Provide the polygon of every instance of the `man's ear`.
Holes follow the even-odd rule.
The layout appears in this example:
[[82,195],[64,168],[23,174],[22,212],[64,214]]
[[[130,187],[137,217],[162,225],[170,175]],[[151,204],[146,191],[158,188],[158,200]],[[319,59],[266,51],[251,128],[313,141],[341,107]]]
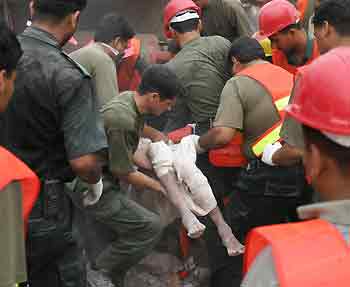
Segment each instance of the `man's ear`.
[[308,174],[306,175],[308,176],[312,179],[316,178],[321,174],[323,167],[324,161],[322,158],[320,149],[314,144],[310,144],[307,158],[306,159],[306,170]]
[[197,26],[197,30],[200,34],[203,30],[203,23],[201,19],[199,19],[198,28]]

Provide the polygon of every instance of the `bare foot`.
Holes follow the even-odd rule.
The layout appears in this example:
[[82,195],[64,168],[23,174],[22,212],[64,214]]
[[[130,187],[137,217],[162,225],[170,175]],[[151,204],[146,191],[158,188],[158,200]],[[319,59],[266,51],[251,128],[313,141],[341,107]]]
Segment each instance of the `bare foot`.
[[197,218],[191,211],[189,211],[182,215],[182,222],[184,226],[188,233],[186,234],[191,238],[196,239],[200,237],[204,232],[206,228]]
[[222,225],[218,227],[218,231],[220,238],[221,238],[224,245],[227,249],[228,255],[231,256],[236,256],[244,253],[244,245],[241,244],[236,238],[233,234],[231,228],[226,224],[222,224]]

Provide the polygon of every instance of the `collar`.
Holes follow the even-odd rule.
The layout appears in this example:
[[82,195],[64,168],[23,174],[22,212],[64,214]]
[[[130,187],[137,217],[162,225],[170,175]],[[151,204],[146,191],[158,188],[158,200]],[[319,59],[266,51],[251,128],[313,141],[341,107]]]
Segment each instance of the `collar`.
[[332,201],[302,206],[297,209],[299,218],[304,220],[320,218],[325,220],[334,224],[350,225],[350,200],[340,200],[338,201]]
[[201,37],[200,35],[199,37],[191,40],[184,44],[181,48],[182,49],[186,47],[190,47],[195,45],[197,42],[198,41],[202,38]]
[[34,26],[30,26],[29,28],[28,26],[22,34],[22,36],[32,38],[38,40],[56,48],[60,50],[63,48],[61,46],[55,37],[53,35],[46,31]]

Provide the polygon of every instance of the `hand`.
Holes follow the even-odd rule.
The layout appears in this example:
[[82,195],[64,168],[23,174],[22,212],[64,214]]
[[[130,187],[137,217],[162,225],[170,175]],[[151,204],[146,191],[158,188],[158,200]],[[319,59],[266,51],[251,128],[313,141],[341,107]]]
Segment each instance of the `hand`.
[[91,206],[97,203],[101,197],[103,192],[103,185],[102,178],[95,184],[90,184],[90,186],[89,190],[83,193],[83,205],[86,206]]
[[273,144],[267,144],[265,148],[262,157],[262,161],[267,164],[271,166],[275,166],[275,165],[272,160],[273,155],[280,149],[282,148],[282,146],[280,142],[277,142]]

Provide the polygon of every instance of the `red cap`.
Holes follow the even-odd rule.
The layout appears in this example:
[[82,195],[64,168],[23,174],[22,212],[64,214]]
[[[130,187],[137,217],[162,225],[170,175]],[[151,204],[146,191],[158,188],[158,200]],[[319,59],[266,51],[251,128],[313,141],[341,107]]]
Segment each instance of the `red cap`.
[[350,73],[350,48],[342,47],[331,51],[319,58],[309,65],[302,67],[297,77],[296,84],[292,103],[286,108],[288,114],[303,124],[315,129],[319,130],[324,133],[330,133],[336,135],[343,135],[350,136],[350,95],[349,97],[350,85],[349,77]]
[[163,21],[164,29],[164,33],[167,38],[172,38],[172,34],[169,28],[169,26],[171,19],[181,12],[188,11],[186,10],[191,10],[197,12],[200,17],[201,13],[201,10],[193,1],[189,0],[170,0],[164,9]]
[[299,21],[299,13],[295,6],[286,0],[273,0],[269,2],[262,7],[259,13],[259,25],[260,29],[259,34],[265,37],[269,37],[273,35],[282,30],[290,25],[295,24]]

